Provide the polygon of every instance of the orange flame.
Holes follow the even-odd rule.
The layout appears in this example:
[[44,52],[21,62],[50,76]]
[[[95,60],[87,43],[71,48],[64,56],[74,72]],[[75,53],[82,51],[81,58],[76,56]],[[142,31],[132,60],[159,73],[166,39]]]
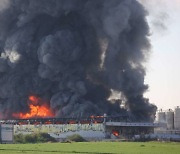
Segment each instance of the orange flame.
[[112,134],[117,137],[119,136],[119,132],[114,130],[113,129]]
[[25,119],[39,117],[43,118],[44,117],[53,117],[54,115],[50,108],[48,107],[47,103],[43,102],[42,99],[36,96],[29,96],[29,109],[30,109],[28,113],[15,113],[14,112],[13,117],[23,119]]

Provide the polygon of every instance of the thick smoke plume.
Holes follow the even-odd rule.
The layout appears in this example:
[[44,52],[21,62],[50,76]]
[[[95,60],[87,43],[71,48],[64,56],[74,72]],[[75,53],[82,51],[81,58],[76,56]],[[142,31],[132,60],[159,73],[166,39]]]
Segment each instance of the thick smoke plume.
[[[13,113],[24,112],[28,112],[28,96],[35,95],[49,102],[50,107],[55,113],[57,117],[77,117],[93,115],[101,115],[106,112],[109,115],[117,115],[127,113],[136,120],[152,120],[156,107],[148,102],[150,101],[143,97],[143,93],[149,88],[144,83],[145,69],[142,64],[146,59],[149,53],[150,44],[148,40],[149,28],[146,21],[146,12],[140,3],[135,0],[12,0],[8,1],[4,0],[0,0],[0,30],[0,108],[1,118],[13,118]],[[108,99],[112,90],[121,93],[122,97],[114,101]],[[125,102],[125,109],[120,108],[121,102]]]

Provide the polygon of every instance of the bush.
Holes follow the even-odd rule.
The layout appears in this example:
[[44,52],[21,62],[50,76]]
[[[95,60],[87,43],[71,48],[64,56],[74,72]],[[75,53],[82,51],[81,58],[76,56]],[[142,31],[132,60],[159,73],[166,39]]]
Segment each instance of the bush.
[[56,142],[56,140],[47,133],[35,133],[37,134],[32,134],[24,135],[22,134],[14,135],[14,142],[17,143],[37,143],[52,142]]
[[24,143],[24,135],[20,134],[16,135],[14,135],[14,142],[17,143]]
[[36,134],[37,140],[39,142],[56,142],[55,138],[51,137],[48,133],[38,133],[40,134]]
[[24,138],[25,143],[34,143],[38,142],[37,137],[38,136],[31,134],[33,135],[29,134],[27,135],[25,135]]
[[73,134],[75,135],[68,136],[67,139],[68,141],[81,142],[85,142],[86,141],[83,137],[78,134]]

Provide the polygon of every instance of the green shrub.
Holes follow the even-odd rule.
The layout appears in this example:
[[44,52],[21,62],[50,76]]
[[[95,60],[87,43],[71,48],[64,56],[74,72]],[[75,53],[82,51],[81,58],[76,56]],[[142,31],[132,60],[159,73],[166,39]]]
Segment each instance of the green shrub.
[[86,141],[83,137],[78,134],[73,134],[75,135],[68,136],[67,139],[68,141],[81,142],[85,142]]
[[14,135],[14,142],[17,143],[39,143],[52,142],[56,142],[56,140],[47,133],[38,133],[34,134],[30,134],[24,135],[22,134]]
[[24,135],[20,134],[16,135],[14,135],[14,142],[17,143],[24,143],[25,142],[24,139]]
[[48,133],[38,133],[40,134],[36,134],[37,140],[39,142],[56,142],[55,138],[51,137]]
[[25,135],[24,138],[25,143],[34,143],[38,142],[37,137],[37,135],[31,134],[33,135],[29,134],[27,135]]

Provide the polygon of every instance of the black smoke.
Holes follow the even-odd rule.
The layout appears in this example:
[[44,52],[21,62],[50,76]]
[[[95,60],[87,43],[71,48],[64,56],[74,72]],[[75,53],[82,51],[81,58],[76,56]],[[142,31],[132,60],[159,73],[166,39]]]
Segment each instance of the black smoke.
[[[0,0],[1,3],[0,10],[0,108],[1,118],[8,118],[12,117],[12,113],[24,112],[28,112],[28,99],[29,95],[36,95],[49,102],[51,108],[55,113],[57,117],[61,117],[74,116],[74,117],[94,115],[101,115],[106,112],[109,115],[115,115],[128,113],[136,120],[151,120],[156,111],[156,107],[149,103],[148,99],[143,97],[144,92],[149,88],[144,83],[145,69],[143,65],[147,58],[149,53],[150,44],[148,39],[149,29],[146,19],[146,12],[141,4],[135,0],[8,0]],[[120,92],[123,97],[116,101],[109,100],[112,90]],[[125,101],[125,109],[120,108],[121,101]]]

